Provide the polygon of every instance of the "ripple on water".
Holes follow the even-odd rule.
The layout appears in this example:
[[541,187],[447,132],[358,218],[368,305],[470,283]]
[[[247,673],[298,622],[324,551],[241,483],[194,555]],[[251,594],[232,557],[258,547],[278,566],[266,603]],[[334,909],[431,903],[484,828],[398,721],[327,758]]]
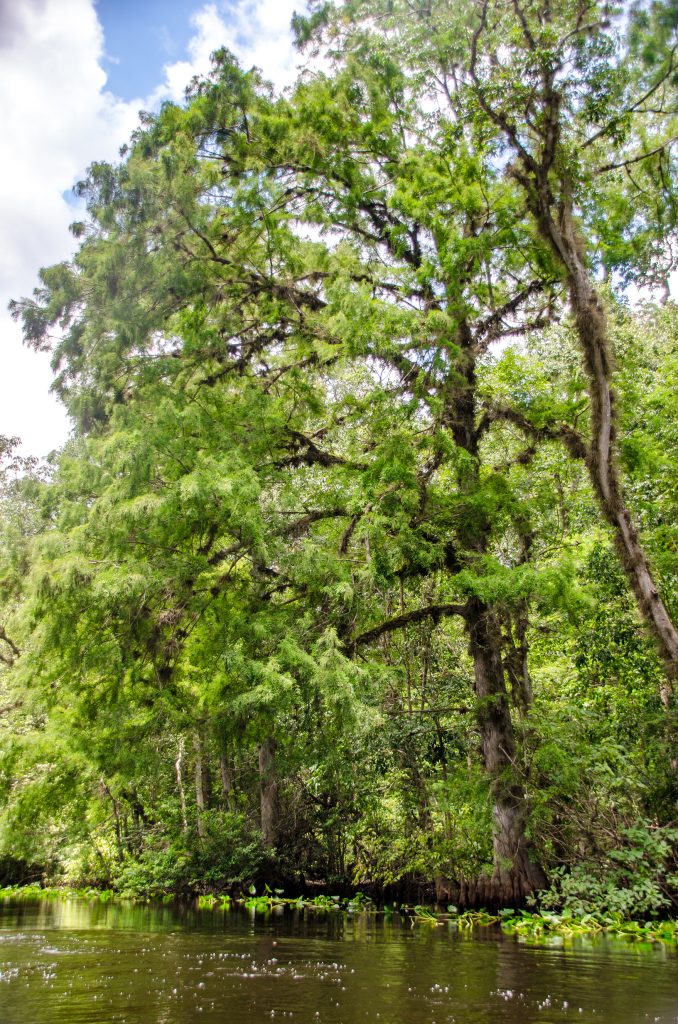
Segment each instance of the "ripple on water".
[[371,918],[335,919],[254,918],[237,913],[200,915],[184,908],[173,913],[144,906],[142,914],[98,910],[92,928],[86,928],[88,909],[79,904],[71,915],[67,907],[52,916],[45,908],[31,920],[24,911],[20,919],[0,907],[2,1024],[193,1024],[197,1019],[215,1024],[252,1024],[270,1019],[302,1024],[521,1024],[585,1021],[589,1024],[674,1024],[678,1019],[676,954],[645,954],[606,943],[574,949],[521,946],[488,929],[477,942],[457,935],[452,929],[416,929]]

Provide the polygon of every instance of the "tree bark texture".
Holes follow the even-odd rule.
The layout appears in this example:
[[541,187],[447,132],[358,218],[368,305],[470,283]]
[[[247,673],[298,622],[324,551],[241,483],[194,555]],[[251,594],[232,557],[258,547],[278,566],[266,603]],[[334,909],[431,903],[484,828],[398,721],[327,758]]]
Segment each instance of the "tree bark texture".
[[616,413],[612,386],[613,358],[604,308],[584,263],[581,242],[577,235],[569,203],[564,208],[558,225],[548,211],[542,213],[542,230],[547,236],[554,251],[566,269],[571,307],[588,378],[591,409],[591,441],[587,457],[587,467],[603,514],[614,530],[615,542],[621,562],[643,618],[651,630],[667,670],[667,682],[660,692],[665,708],[669,706],[673,685],[678,676],[678,633],[659,594],[645,553],[625,503],[616,456]]
[[532,683],[529,671],[527,633],[529,623],[527,602],[521,599],[513,611],[504,610],[501,617],[504,628],[504,634],[502,638],[503,650],[503,662],[506,675],[509,681],[513,706],[517,709],[522,718],[526,718],[533,703]]
[[200,735],[196,732],[194,739],[195,749],[195,775],[196,815],[196,823],[198,836],[201,841],[206,838],[206,832],[204,820],[204,814],[206,807],[205,774],[205,769],[203,757],[202,741]]
[[460,902],[461,906],[482,906],[488,909],[524,904],[526,897],[547,884],[544,872],[534,859],[525,835],[527,809],[524,789],[515,772],[515,743],[501,656],[501,637],[498,623],[492,609],[476,598],[470,600],[467,620],[471,654],[474,666],[475,689],[478,703],[478,724],[481,737],[483,761],[490,780],[493,803],[493,870],[491,876],[482,876],[476,880],[462,880]]
[[225,808],[229,811],[236,810],[235,795],[234,774],[232,761],[227,754],[222,754],[220,758],[220,772],[222,787],[222,795]]
[[275,766],[275,753],[276,747],[275,740],[271,737],[267,737],[260,746],[259,757],[261,828],[264,846],[268,848],[275,847],[278,836],[278,819],[279,815],[278,796],[278,784]]
[[[524,189],[540,233],[565,271],[571,308],[588,383],[591,426],[591,439],[586,452],[586,465],[601,511],[613,529],[616,549],[641,615],[653,637],[666,669],[666,679],[660,688],[660,696],[666,711],[671,707],[673,690],[678,674],[678,632],[659,594],[645,553],[625,502],[616,453],[617,417],[612,385],[613,356],[604,308],[586,265],[584,242],[576,227],[569,183],[564,177],[560,182],[560,198],[556,200],[549,178],[553,148],[548,156],[543,153],[541,163],[525,154],[511,172]],[[556,103],[549,113],[557,136],[558,107]]]
[[183,783],[183,772],[184,738],[182,735],[178,740],[177,756],[175,762],[175,770],[177,785],[180,801],[182,821],[182,831],[187,834],[188,826],[185,790]]

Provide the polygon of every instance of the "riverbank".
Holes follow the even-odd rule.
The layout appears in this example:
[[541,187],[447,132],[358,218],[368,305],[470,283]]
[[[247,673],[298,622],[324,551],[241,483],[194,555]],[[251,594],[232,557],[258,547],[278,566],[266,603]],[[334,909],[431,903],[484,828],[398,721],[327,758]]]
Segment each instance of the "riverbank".
[[[678,947],[678,920],[632,920],[617,914],[576,916],[568,912],[504,910],[495,915],[482,910],[459,912],[451,905],[444,912],[435,907],[416,904],[393,904],[378,908],[369,896],[358,890],[351,896],[320,894],[312,897],[300,896],[286,897],[283,891],[265,886],[259,889],[252,885],[247,893],[238,896],[209,893],[191,897],[198,909],[228,911],[234,908],[242,907],[259,915],[289,909],[313,913],[396,915],[410,921],[412,927],[437,927],[448,925],[464,930],[482,927],[499,927],[504,934],[515,936],[519,941],[541,943],[575,938],[607,935],[632,942],[658,943]],[[102,902],[171,903],[177,899],[175,894],[167,893],[160,897],[143,897],[94,888],[42,887],[38,885],[0,887],[0,899],[15,900],[61,900],[84,899]]]

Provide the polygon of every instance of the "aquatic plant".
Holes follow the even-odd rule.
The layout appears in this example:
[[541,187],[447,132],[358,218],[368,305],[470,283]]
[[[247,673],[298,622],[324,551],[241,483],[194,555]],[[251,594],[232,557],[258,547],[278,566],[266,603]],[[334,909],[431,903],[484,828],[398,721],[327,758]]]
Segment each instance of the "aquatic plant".
[[413,908],[414,912],[412,922],[412,927],[417,922],[428,924],[435,926],[442,924],[442,922],[438,915],[429,908],[417,905]]
[[559,936],[566,938],[605,934],[631,940],[657,942],[672,944],[678,942],[678,921],[673,920],[641,922],[624,918],[621,914],[598,915],[587,914],[577,917],[566,911],[559,913],[547,911],[532,912],[524,911],[517,913],[510,910],[501,912],[501,926],[503,931],[531,941],[537,941],[549,936]]

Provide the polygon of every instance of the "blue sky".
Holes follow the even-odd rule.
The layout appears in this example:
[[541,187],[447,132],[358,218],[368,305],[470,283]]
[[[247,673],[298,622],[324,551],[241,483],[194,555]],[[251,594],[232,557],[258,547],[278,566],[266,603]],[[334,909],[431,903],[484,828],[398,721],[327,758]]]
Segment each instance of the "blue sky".
[[163,64],[183,58],[188,42],[193,33],[190,19],[199,6],[194,0],[96,0],[95,9],[104,31],[105,43],[104,68],[108,76],[107,88],[126,101],[150,94],[159,83]]

